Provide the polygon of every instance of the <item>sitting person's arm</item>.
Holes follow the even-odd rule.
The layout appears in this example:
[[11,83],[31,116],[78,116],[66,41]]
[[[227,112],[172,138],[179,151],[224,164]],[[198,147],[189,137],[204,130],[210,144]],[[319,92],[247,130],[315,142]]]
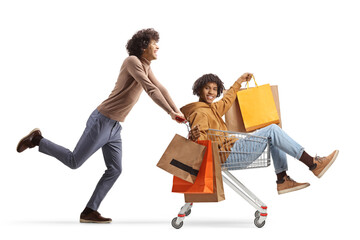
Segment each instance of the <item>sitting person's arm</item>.
[[248,73],[244,73],[241,77],[240,76],[225,94],[224,92],[223,98],[218,101],[219,102],[214,103],[214,106],[220,115],[221,116],[222,116],[229,110],[236,98],[236,93],[240,90],[241,86],[242,83],[246,81],[250,81],[252,76],[252,74]]
[[[242,82],[251,80],[252,74],[248,73],[245,73],[237,80],[220,101],[213,104],[214,96],[219,96],[222,93],[223,85],[220,79],[216,75],[210,74],[204,75],[194,83],[193,91],[195,95],[199,96],[199,102],[186,105],[181,110],[188,120],[192,129],[189,134],[189,138],[194,141],[199,140],[208,140],[207,132],[209,128],[214,128],[222,130],[226,130],[226,126],[220,118],[228,111],[236,97],[236,93],[240,88]],[[217,90],[217,95],[215,94]]]

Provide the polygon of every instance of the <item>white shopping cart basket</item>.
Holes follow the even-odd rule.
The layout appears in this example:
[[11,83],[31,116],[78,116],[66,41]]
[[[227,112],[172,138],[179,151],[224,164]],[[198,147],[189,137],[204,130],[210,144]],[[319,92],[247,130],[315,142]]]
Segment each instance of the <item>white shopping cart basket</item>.
[[[260,228],[264,226],[267,215],[267,206],[237,179],[228,171],[234,170],[256,168],[266,167],[270,165],[269,139],[262,137],[255,136],[245,133],[208,129],[208,139],[212,141],[219,142],[219,154],[223,176],[223,181],[250,204],[256,209],[254,224]],[[181,209],[177,217],[174,218],[171,223],[174,228],[178,229],[182,227],[185,217],[190,214],[193,203],[186,203]]]

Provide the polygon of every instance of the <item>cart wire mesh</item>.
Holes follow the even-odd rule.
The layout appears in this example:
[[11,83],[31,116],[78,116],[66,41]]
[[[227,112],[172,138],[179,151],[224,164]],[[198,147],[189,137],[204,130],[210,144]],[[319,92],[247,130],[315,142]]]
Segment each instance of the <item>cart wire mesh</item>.
[[221,163],[222,170],[234,170],[266,167],[270,165],[269,139],[264,137],[256,136],[248,133],[244,133],[211,129],[207,131],[208,139],[214,142],[218,142],[219,151],[219,155]]

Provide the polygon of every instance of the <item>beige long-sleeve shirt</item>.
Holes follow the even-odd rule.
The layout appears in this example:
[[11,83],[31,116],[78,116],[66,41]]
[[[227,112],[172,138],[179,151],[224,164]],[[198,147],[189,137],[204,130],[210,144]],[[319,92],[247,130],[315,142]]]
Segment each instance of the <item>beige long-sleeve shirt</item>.
[[150,62],[143,58],[141,60],[135,56],[129,56],[123,61],[117,81],[113,90],[107,99],[98,106],[98,111],[109,118],[123,123],[126,117],[138,100],[143,90],[145,90],[152,99],[156,103],[168,113],[173,112],[180,112],[172,100],[168,92],[155,77],[150,67]]

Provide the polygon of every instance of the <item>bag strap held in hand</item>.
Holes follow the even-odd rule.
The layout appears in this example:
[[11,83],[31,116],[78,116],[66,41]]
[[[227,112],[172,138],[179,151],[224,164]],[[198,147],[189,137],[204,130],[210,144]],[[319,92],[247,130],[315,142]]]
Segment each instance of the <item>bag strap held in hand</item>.
[[[253,81],[254,80],[256,87],[258,87],[258,85],[256,81],[255,82],[255,78],[253,74],[252,76]],[[248,80],[246,85],[248,90],[249,88],[249,81]]]

